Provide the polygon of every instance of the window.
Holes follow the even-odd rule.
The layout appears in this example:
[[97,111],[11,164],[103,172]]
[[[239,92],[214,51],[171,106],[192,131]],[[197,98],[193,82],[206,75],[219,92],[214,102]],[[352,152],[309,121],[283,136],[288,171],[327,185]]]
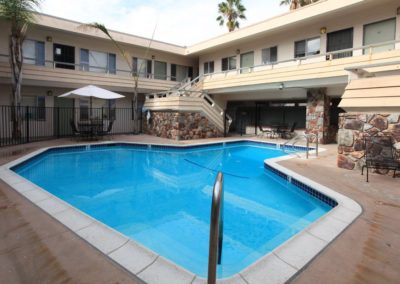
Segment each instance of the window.
[[116,118],[116,100],[106,100],[103,106],[103,119],[111,120],[115,120]]
[[222,71],[233,70],[237,69],[236,68],[236,56],[231,56],[233,57],[227,57],[222,59]]
[[[332,32],[333,33],[328,33],[327,38],[327,52],[331,52],[338,51],[346,49],[350,49],[353,48],[353,27],[348,29]],[[338,53],[334,53],[332,56],[333,59],[341,58],[350,57],[354,54],[351,50],[346,52]]]
[[116,55],[111,53],[107,53],[94,51],[91,51],[87,49],[80,49],[80,67],[82,71],[89,71],[99,73],[105,73],[116,74]]
[[320,38],[318,37],[319,38],[315,38],[303,40],[295,42],[295,58],[303,57],[320,54]]
[[155,61],[154,64],[154,78],[160,80],[166,80],[167,78],[167,63],[165,62]]
[[[22,99],[21,104],[24,108],[23,109],[23,117],[26,118],[28,114],[29,120],[30,119],[41,120],[46,120],[46,107],[45,103],[46,101],[46,97],[44,96],[23,96]],[[28,113],[27,115],[26,110]]]
[[278,49],[277,46],[272,47],[263,49],[262,50],[262,64],[269,64],[277,62],[277,53]]
[[79,99],[80,118],[80,120],[89,120],[89,100],[85,99]]
[[[395,18],[387,20],[370,24],[364,26],[364,45],[372,45],[386,42],[395,40],[396,28],[396,19]],[[393,50],[395,47],[394,43],[382,46],[379,46],[372,48],[372,52],[381,52],[386,51]],[[369,53],[369,48],[368,50],[364,50],[364,54]]]
[[188,78],[188,74],[189,68],[186,66],[179,65],[175,64],[171,64],[171,80],[181,82],[187,78]]
[[46,65],[45,64],[45,46],[44,42],[37,41],[31,40],[25,40],[23,43],[24,62],[28,64],[32,64],[42,66]]
[[214,61],[208,61],[210,62],[205,62],[204,65],[204,74],[209,74],[214,73]]
[[250,72],[252,67],[254,67],[254,52],[250,52],[242,54],[241,53],[240,60],[241,73],[248,73]]
[[143,78],[149,78],[151,77],[152,69],[152,61],[150,60],[133,57],[133,70],[134,74],[138,75],[138,77]]

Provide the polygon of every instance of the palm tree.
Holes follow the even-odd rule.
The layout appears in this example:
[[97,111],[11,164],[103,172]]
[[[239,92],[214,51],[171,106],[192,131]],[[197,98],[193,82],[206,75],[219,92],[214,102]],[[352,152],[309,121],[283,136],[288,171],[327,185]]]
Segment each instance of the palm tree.
[[294,10],[307,5],[313,3],[317,2],[319,0],[281,0],[280,6],[281,5],[290,5],[290,10]]
[[15,140],[21,137],[21,115],[19,109],[21,102],[21,92],[23,68],[23,52],[22,48],[24,40],[25,40],[28,27],[35,21],[34,11],[40,6],[40,0],[0,0],[0,17],[11,23],[11,32],[9,37],[10,67],[11,68],[12,92],[11,102],[12,108],[12,136]]
[[[133,63],[130,57],[127,53],[118,43],[112,36],[108,30],[104,25],[100,23],[95,22],[93,23],[83,24],[78,28],[85,29],[89,29],[98,30],[105,34],[112,42],[118,51],[125,61],[131,71],[131,73],[134,83],[133,88],[134,94],[133,101],[134,133],[136,134],[139,132],[138,117],[138,88],[139,76],[144,66],[140,65],[134,73],[133,67]],[[152,37],[146,50],[144,58],[147,58],[148,53],[154,37],[155,31],[155,27]]]
[[220,26],[224,25],[226,19],[226,24],[228,28],[229,32],[231,32],[235,30],[235,28],[239,28],[239,19],[246,19],[246,17],[244,13],[247,9],[242,5],[241,0],[227,0],[227,1],[219,3],[218,6],[218,12],[221,16],[218,16],[216,20],[219,21]]

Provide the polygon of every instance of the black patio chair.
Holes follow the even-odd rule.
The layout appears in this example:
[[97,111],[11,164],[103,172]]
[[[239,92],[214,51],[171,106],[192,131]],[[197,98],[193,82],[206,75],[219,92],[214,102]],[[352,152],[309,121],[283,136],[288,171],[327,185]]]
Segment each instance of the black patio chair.
[[400,161],[396,154],[396,150],[393,146],[393,138],[390,136],[375,136],[373,137],[366,137],[364,146],[365,152],[365,163],[362,167],[362,176],[364,173],[364,168],[368,169],[367,170],[366,181],[369,182],[369,169],[388,170],[394,170],[393,177],[394,179],[396,176],[396,171],[400,170]]
[[296,125],[297,127],[297,122],[294,122],[291,127],[290,130],[282,131],[281,133],[281,137],[285,139],[290,139],[294,137],[295,133]]
[[97,135],[103,137],[110,134],[113,126],[114,120],[110,120],[110,121],[108,125],[106,130],[105,131],[103,130],[97,133]]
[[273,131],[269,129],[265,129],[260,125],[259,124],[259,129],[263,137],[265,135],[270,138],[271,138],[271,137],[273,133]]
[[82,135],[82,133],[78,131],[78,130],[74,121],[72,120],[70,120],[70,124],[72,132],[73,137],[77,139],[79,139]]

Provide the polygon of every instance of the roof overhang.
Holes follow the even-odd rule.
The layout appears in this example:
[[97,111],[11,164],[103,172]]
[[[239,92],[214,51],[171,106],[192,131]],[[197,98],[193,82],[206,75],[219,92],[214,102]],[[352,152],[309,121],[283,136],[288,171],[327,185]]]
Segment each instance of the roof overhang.
[[392,76],[377,77],[369,78],[365,78],[351,81],[346,88],[339,106],[341,108],[348,112],[358,112],[369,113],[373,112],[396,113],[400,112],[400,75],[394,75]]

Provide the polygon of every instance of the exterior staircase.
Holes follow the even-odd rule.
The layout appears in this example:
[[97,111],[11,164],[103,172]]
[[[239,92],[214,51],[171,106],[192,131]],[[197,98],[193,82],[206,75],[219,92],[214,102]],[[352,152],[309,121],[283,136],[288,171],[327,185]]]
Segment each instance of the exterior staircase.
[[192,80],[186,79],[167,91],[163,92],[147,94],[143,108],[144,112],[148,110],[153,111],[168,111],[191,112],[200,112],[205,115],[210,122],[214,124],[219,131],[227,133],[232,122],[231,117],[225,113],[225,112],[203,89],[203,81],[204,77],[201,75]]

